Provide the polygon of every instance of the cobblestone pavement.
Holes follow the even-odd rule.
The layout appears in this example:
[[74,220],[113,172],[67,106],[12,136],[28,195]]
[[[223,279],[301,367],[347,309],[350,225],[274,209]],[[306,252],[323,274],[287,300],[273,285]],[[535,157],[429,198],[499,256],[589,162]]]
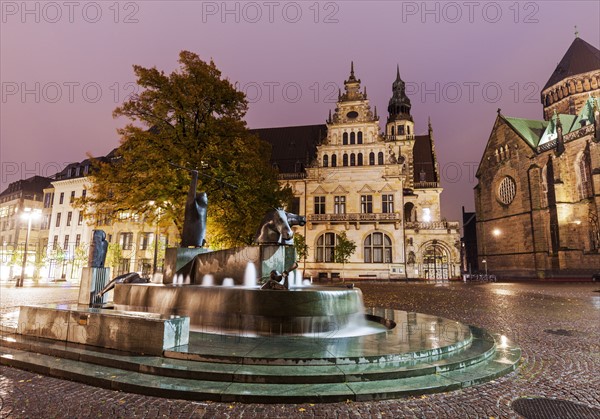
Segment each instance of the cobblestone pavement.
[[[0,367],[0,417],[15,418],[74,418],[97,417],[124,418],[190,418],[289,418],[293,417],[328,418],[506,418],[520,417],[509,406],[516,398],[528,396],[557,398],[597,408],[600,404],[600,291],[600,284],[556,283],[449,283],[442,284],[408,283],[360,283],[367,306],[380,306],[437,315],[486,328],[490,331],[504,334],[518,343],[523,351],[521,366],[516,372],[491,382],[462,390],[419,397],[373,402],[356,402],[325,404],[274,405],[198,402],[164,399],[112,391],[39,375],[7,367]],[[1,287],[0,300],[3,312],[20,303],[55,302],[72,302],[76,300],[77,289],[51,287],[18,289]]]

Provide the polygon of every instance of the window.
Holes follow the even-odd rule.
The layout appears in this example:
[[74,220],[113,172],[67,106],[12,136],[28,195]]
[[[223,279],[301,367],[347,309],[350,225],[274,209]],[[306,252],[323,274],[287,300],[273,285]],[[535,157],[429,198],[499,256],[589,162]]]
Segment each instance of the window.
[[131,250],[133,245],[133,234],[132,232],[129,232],[125,233],[121,233],[120,238],[120,244],[122,249],[125,250]]
[[76,235],[75,248],[78,248],[80,246],[81,242],[81,234],[78,234]]
[[355,132],[351,132],[350,135],[350,144],[355,144],[356,140],[356,136]]
[[335,196],[334,199],[334,213],[337,214],[345,214],[346,212],[346,197],[344,196]]
[[49,229],[50,225],[51,214],[45,214],[43,219],[41,228],[42,230],[46,230]]
[[67,214],[67,216],[66,225],[69,226],[71,225],[72,217],[72,213],[70,210]]
[[67,251],[69,248],[69,235],[65,235],[64,240],[63,246],[63,250]]
[[545,165],[542,169],[541,173],[540,184],[540,206],[545,209],[548,205],[548,190],[547,173],[548,165]]
[[126,273],[130,272],[130,270],[131,260],[128,258],[124,258],[120,260],[118,267],[118,275],[122,275]]
[[61,192],[60,195],[59,200],[59,204],[63,204],[64,198],[64,192]]
[[73,203],[75,199],[75,191],[71,191],[70,199],[70,203]]
[[353,153],[351,153],[350,156],[350,166],[355,166],[356,164],[356,155]]
[[372,195],[361,195],[361,213],[371,213],[373,212],[372,203]]
[[391,136],[393,137],[395,134],[395,128],[393,125],[391,128]]
[[383,165],[384,163],[384,154],[383,152],[379,152],[378,155],[378,165]]
[[348,143],[348,134],[349,133],[345,132],[343,134],[343,145],[347,145]]
[[349,155],[345,154],[343,156],[343,166],[348,166],[348,156]]
[[87,194],[87,190],[85,189],[83,189],[82,192],[82,198],[85,198]]
[[412,134],[410,132],[410,126],[408,125],[406,126],[407,134],[408,135]]
[[334,153],[331,157],[331,167],[337,167],[337,157]]
[[357,143],[359,144],[363,144],[363,135],[362,131],[359,131],[357,134]]
[[334,262],[334,252],[336,244],[337,239],[337,235],[333,233],[325,233],[318,237],[317,241],[316,250],[316,262]]
[[53,197],[53,193],[46,193],[44,196],[44,208],[50,208],[52,205]]
[[326,207],[325,204],[325,196],[315,196],[314,199],[314,213],[317,214],[325,214]]
[[52,249],[57,251],[58,245],[59,236],[57,235],[56,234],[53,238],[53,245]]
[[394,211],[394,204],[393,202],[394,198],[393,194],[386,194],[382,195],[382,212],[385,213],[393,213]]
[[507,176],[500,182],[497,193],[499,201],[505,205],[509,205],[514,199],[516,195],[516,185],[514,180],[511,177]]
[[154,234],[152,233],[142,233],[140,244],[140,250],[145,250],[149,249],[152,244],[154,240]]
[[371,234],[365,239],[363,251],[365,263],[392,263],[392,245],[390,237],[383,233],[376,232]]
[[413,203],[409,202],[407,202],[404,206],[404,218],[405,222],[411,222],[416,221],[416,213],[415,208]]
[[328,155],[325,154],[323,157],[323,167],[328,167]]
[[81,226],[83,223],[83,213],[81,212],[79,212],[78,217],[78,221],[77,225]]
[[55,227],[60,227],[61,217],[61,213],[59,212],[58,214],[57,212]]
[[370,152],[369,157],[369,165],[375,165],[375,154],[372,152]]
[[404,135],[404,125],[399,125],[398,128],[398,135]]
[[363,155],[362,153],[358,153],[357,158],[357,165],[359,166],[363,166]]
[[590,167],[591,167],[589,156],[588,152],[583,152],[579,157],[577,164],[577,180],[579,193],[581,200],[592,196],[592,179]]
[[300,212],[300,198],[298,197],[292,197],[289,205],[289,209],[288,211],[295,214],[299,214]]

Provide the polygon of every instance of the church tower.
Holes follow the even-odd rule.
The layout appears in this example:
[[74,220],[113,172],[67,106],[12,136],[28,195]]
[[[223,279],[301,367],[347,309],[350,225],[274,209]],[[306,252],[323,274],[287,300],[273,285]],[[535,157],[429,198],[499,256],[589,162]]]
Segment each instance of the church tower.
[[386,135],[391,141],[402,140],[409,140],[414,138],[414,124],[412,116],[410,112],[411,108],[411,103],[406,94],[405,87],[405,82],[401,79],[398,65],[396,78],[392,86],[392,96],[389,101],[388,108],[388,117],[386,127]]

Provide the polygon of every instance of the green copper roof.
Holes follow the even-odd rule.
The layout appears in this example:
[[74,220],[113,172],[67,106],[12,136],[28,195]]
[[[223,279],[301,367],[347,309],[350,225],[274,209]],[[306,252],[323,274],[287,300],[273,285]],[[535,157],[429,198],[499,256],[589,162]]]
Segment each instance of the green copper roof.
[[505,117],[504,118],[515,131],[534,149],[538,146],[540,139],[544,133],[549,123],[548,121],[532,120],[519,118]]
[[[594,124],[594,104],[600,110],[600,98],[595,98],[591,95],[586,102],[577,116],[573,116],[573,120],[569,130],[564,132],[571,132],[579,129],[583,126],[581,121],[585,121],[585,125]],[[567,127],[570,125],[566,125],[563,120],[563,115],[561,115],[561,122],[563,123],[563,127]]]

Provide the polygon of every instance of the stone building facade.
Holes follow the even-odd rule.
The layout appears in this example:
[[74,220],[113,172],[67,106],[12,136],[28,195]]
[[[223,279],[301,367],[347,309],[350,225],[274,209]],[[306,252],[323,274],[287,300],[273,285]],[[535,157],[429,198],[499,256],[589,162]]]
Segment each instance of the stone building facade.
[[[279,169],[282,185],[291,187],[296,201],[291,211],[307,216],[307,224],[296,231],[305,237],[310,252],[305,264],[305,276],[322,279],[342,276],[354,279],[454,278],[460,276],[460,248],[459,223],[442,220],[440,209],[440,195],[442,191],[435,154],[433,130],[430,123],[427,135],[415,135],[410,101],[405,92],[405,87],[398,70],[389,105],[385,132],[381,134],[376,107],[372,110],[366,91],[356,77],[352,66],[350,76],[344,83],[344,94],[340,92],[335,112],[328,117],[326,125],[258,129],[253,131],[273,146],[273,164]],[[342,231],[357,247],[347,264],[334,263],[335,248]]]
[[[44,201],[42,230],[46,230],[47,241],[48,278],[52,280],[64,280],[75,282],[80,280],[83,267],[87,266],[90,242],[94,228],[105,230],[109,247],[106,264],[112,269],[112,276],[135,271],[147,276],[154,271],[155,247],[157,242],[156,255],[156,263],[159,273],[163,267],[164,249],[169,243],[176,243],[178,234],[174,226],[170,228],[159,227],[154,223],[149,222],[138,214],[123,211],[113,218],[98,213],[90,217],[83,213],[75,204],[76,199],[86,195],[90,188],[88,175],[91,168],[91,160],[85,160],[67,166],[64,170],[57,174],[49,187],[44,190]],[[110,154],[100,159],[110,159]]]
[[[51,178],[35,176],[30,178],[12,182],[0,195],[0,280],[14,279],[16,275],[20,275],[22,267],[23,253],[26,249],[26,277],[41,275],[40,270],[45,254],[46,237],[43,230],[41,217],[32,217],[28,235],[27,233],[29,220],[23,217],[23,213],[31,211],[37,215],[41,213],[44,188],[50,184]],[[24,248],[27,237],[27,249]]]
[[477,172],[478,184],[475,189],[479,267],[487,265],[490,272],[507,277],[542,277],[587,275],[600,269],[600,113],[600,51],[580,38],[576,37],[541,93],[544,120],[531,120],[505,116],[499,111]]

